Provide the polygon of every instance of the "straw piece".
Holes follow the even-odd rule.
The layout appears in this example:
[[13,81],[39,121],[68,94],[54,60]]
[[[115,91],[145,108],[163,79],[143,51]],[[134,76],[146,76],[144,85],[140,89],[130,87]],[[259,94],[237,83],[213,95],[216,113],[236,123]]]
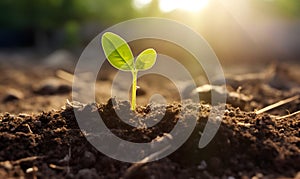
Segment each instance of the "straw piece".
[[280,101],[265,107],[255,112],[256,114],[260,114],[275,108],[280,106],[291,102],[298,99],[299,97],[299,95],[297,95],[292,97],[291,97]]
[[294,115],[300,114],[300,110],[295,112],[294,113],[283,116],[279,117],[276,117],[276,119],[283,119],[289,117],[296,116]]

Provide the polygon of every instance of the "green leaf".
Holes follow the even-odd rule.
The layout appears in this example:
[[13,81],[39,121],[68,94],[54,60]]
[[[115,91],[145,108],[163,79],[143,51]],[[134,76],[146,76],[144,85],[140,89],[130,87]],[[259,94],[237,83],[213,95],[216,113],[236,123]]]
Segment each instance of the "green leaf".
[[139,70],[145,70],[149,69],[155,64],[157,55],[155,50],[151,48],[150,48],[148,49],[147,49],[140,53],[137,58],[135,64],[136,69]]
[[134,58],[131,50],[126,41],[119,36],[115,34],[110,32],[107,32],[103,34],[102,39],[102,47],[104,51],[106,57],[110,63],[111,65],[120,70],[127,71],[132,71],[134,68]]

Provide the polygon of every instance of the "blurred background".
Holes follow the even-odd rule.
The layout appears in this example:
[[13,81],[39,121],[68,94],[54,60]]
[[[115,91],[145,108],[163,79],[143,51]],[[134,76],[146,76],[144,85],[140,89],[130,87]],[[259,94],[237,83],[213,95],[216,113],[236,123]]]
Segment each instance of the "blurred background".
[[[39,112],[47,110],[58,109],[65,104],[66,99],[72,99],[71,93],[73,78],[73,74],[77,60],[88,43],[101,32],[110,26],[129,19],[144,17],[160,17],[175,20],[188,26],[203,36],[215,52],[223,68],[227,83],[231,85],[230,91],[244,92],[250,95],[256,90],[262,97],[263,102],[266,96],[260,88],[251,88],[260,80],[265,79],[264,83],[279,90],[284,89],[289,90],[300,86],[293,81],[299,81],[300,51],[300,0],[294,0],[20,0],[0,0],[0,113],[4,111],[16,113],[23,112]],[[144,39],[128,43],[136,55],[146,48],[152,47],[160,53],[170,56],[177,60],[187,68],[198,86],[208,83],[206,77],[193,56],[175,44],[157,39]],[[152,94],[156,93],[163,94],[169,103],[178,98],[176,87],[167,79],[152,75],[140,77],[137,104],[147,104]],[[106,102],[111,96],[111,84],[117,71],[106,60],[98,75],[99,79],[96,85],[96,94],[98,102]],[[255,82],[247,86],[248,82],[234,84],[241,79],[247,79]],[[282,99],[289,95],[277,91],[275,94]],[[273,91],[268,104],[274,103]],[[189,83],[181,83],[189,91]],[[262,106],[255,106],[252,108],[262,108],[264,103],[258,103]],[[128,86],[129,81],[124,81],[124,86]],[[123,88],[119,87],[119,93],[124,92]],[[294,89],[299,93],[299,87]]]
[[227,0],[107,0],[23,0],[0,0],[0,54],[20,53],[26,55],[30,54],[34,56],[46,56],[60,49],[64,49],[73,54],[78,58],[84,47],[100,32],[106,28],[117,23],[134,18],[154,16],[167,18],[176,20],[185,24],[201,34],[208,42],[214,50],[223,65],[235,63],[267,63],[271,61],[298,62],[300,55],[300,0],[245,0],[239,1]]

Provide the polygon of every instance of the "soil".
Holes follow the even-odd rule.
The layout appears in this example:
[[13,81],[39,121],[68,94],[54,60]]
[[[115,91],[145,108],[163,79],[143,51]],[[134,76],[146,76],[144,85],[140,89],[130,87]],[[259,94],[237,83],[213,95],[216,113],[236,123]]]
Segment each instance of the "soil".
[[[129,101],[119,101],[114,98],[109,99],[109,94],[102,91],[97,95],[101,96],[100,104],[86,104],[74,105],[65,99],[71,99],[71,84],[61,79],[56,76],[56,69],[38,67],[30,69],[7,66],[1,66],[0,87],[0,96],[2,100],[0,106],[0,178],[202,178],[241,178],[245,179],[250,178],[256,179],[263,178],[300,178],[300,113],[288,117],[280,118],[282,116],[296,112],[300,110],[300,89],[299,73],[296,69],[300,67],[298,65],[272,65],[268,70],[251,74],[233,75],[228,76],[227,81],[228,98],[225,113],[222,119],[221,125],[215,137],[205,148],[199,150],[198,145],[203,129],[208,122],[208,116],[212,110],[207,97],[210,91],[198,91],[203,100],[199,103],[189,102],[189,108],[198,108],[196,126],[189,138],[181,147],[169,156],[154,162],[133,164],[114,160],[101,153],[88,142],[84,135],[84,131],[80,131],[73,111],[82,112],[99,113],[107,127],[117,136],[126,140],[139,143],[149,142],[169,133],[177,123],[186,124],[185,116],[178,113],[187,109],[175,99],[172,103],[171,97],[178,94],[171,90],[159,91],[169,97],[167,105],[152,104],[151,110],[149,105],[143,103],[143,99],[151,96],[150,90],[153,84],[145,79],[143,83],[143,91],[139,91],[138,102],[139,106],[135,112],[129,114],[134,123],[140,122],[143,115],[155,120],[166,109],[164,118],[157,124],[151,127],[140,126],[136,128],[129,125],[120,120],[116,112],[130,109]],[[260,114],[254,111],[284,99],[296,96],[295,100]],[[107,74],[107,78],[99,79],[99,83],[109,88],[112,78]],[[116,106],[112,106],[112,101],[117,102]]]

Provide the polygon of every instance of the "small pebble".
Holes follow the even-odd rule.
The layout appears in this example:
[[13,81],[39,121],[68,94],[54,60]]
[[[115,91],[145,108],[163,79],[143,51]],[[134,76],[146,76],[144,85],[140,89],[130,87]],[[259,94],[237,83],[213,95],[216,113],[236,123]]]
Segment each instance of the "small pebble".
[[141,88],[137,88],[136,93],[137,96],[142,96],[146,94],[146,91]]
[[14,89],[8,89],[5,96],[4,97],[2,101],[5,103],[7,102],[19,100],[24,98],[24,96],[22,92],[18,90]]
[[71,92],[72,89],[71,86],[62,81],[58,79],[52,78],[51,78],[43,81],[34,86],[33,87],[33,91],[38,94],[43,95],[49,95],[62,94]]
[[40,121],[35,121],[34,123],[37,127],[41,127],[42,126],[42,122]]
[[30,117],[30,115],[25,113],[19,113],[18,116],[22,118],[29,117]]
[[31,173],[39,171],[37,170],[39,169],[35,166],[34,166],[31,168],[26,169],[26,173]]
[[47,56],[46,58],[42,59],[43,64],[48,67],[52,68],[56,68],[69,67],[74,65],[74,60],[76,59],[74,55],[68,51],[66,50],[57,50]]
[[261,179],[265,176],[261,173],[257,173],[256,175],[251,178],[252,179]]
[[207,165],[205,161],[203,159],[200,164],[200,165],[197,166],[197,169],[202,170],[206,169],[207,167]]
[[2,167],[3,167],[8,170],[12,170],[13,168],[13,166],[11,162],[9,161],[6,161],[2,162]]
[[300,171],[299,171],[294,178],[296,179],[300,179]]

